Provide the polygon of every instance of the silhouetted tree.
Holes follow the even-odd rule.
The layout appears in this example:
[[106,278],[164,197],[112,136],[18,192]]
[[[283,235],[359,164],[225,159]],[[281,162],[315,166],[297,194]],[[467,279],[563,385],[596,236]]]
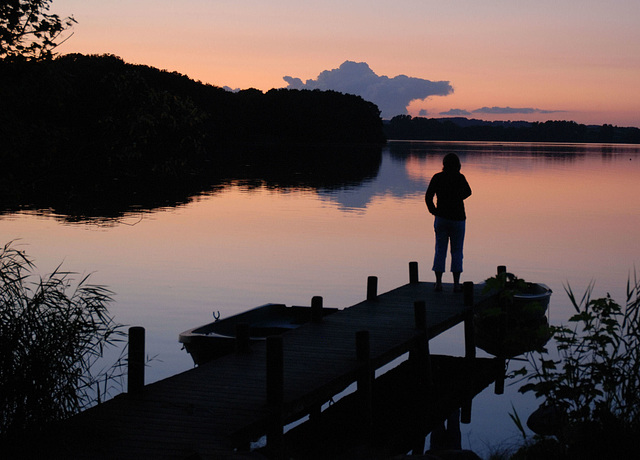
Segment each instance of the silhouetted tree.
[[62,33],[76,22],[72,16],[62,19],[57,15],[48,13],[52,0],[6,0],[0,3],[0,59],[39,59],[50,58],[54,55],[53,50],[62,43],[59,42]]

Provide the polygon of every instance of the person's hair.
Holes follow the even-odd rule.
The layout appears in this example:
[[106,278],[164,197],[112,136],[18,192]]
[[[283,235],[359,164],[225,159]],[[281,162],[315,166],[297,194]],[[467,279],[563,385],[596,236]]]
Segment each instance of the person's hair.
[[459,172],[461,169],[461,163],[458,156],[454,153],[448,153],[443,159],[443,171]]

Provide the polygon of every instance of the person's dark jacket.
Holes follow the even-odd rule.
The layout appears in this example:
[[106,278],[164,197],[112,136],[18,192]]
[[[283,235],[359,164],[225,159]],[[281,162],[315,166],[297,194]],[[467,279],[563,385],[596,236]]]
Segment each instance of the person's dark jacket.
[[[471,189],[464,175],[456,171],[442,171],[434,175],[431,180],[425,195],[425,199],[429,212],[438,217],[459,221],[466,219],[464,200],[472,194]],[[434,204],[434,194],[437,198],[437,204]]]

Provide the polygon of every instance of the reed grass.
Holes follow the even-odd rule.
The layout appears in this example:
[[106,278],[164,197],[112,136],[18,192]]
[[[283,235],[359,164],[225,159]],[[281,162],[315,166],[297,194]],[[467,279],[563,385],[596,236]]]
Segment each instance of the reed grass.
[[5,435],[42,427],[51,422],[64,419],[96,403],[108,395],[115,380],[121,373],[122,355],[115,365],[100,368],[101,359],[107,347],[114,346],[123,340],[122,326],[115,323],[107,308],[114,294],[105,287],[89,283],[89,276],[85,276],[78,282],[73,281],[75,273],[63,271],[60,266],[45,278],[35,274],[35,265],[27,255],[11,242],[0,248],[0,434]]

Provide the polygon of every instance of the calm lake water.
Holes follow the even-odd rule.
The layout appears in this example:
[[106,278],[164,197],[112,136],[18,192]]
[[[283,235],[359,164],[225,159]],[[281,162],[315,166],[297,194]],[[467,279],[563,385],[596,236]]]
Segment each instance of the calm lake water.
[[[193,367],[192,360],[176,340],[181,331],[211,321],[213,311],[224,317],[267,302],[308,305],[312,296],[323,296],[325,306],[347,307],[364,299],[367,275],[378,275],[380,293],[408,282],[408,262],[419,261],[420,280],[432,280],[431,265],[434,245],[433,218],[427,213],[423,196],[431,176],[440,170],[444,153],[457,152],[474,194],[466,201],[468,215],[463,280],[479,282],[493,275],[498,264],[526,280],[545,283],[554,290],[549,311],[552,324],[566,321],[573,311],[563,287],[569,285],[580,295],[591,281],[595,281],[594,297],[609,294],[623,303],[627,278],[640,263],[640,145],[390,142],[383,150],[378,174],[360,183],[330,188],[249,186],[233,181],[221,189],[195,197],[188,203],[144,213],[130,213],[107,224],[69,223],[55,216],[33,213],[0,215],[0,233],[3,243],[12,240],[33,259],[42,275],[60,265],[81,275],[92,273],[91,281],[107,286],[117,294],[111,308],[117,322],[146,327],[148,355],[155,357],[147,371],[147,384]],[[512,404],[523,419],[538,406],[532,397],[519,395],[513,385],[501,396],[494,396],[492,387],[475,399],[471,425],[463,425],[463,446],[485,455],[489,447],[518,441],[517,431],[508,416]],[[463,355],[463,332],[457,328],[431,342],[431,352]]]

